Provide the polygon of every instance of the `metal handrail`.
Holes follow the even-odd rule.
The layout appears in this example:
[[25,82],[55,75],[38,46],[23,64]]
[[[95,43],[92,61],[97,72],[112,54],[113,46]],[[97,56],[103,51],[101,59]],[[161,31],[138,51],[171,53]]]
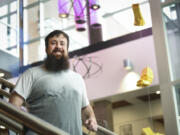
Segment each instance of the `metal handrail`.
[[23,134],[24,132],[24,126],[21,124],[15,121],[4,115],[0,113],[0,124],[6,127],[7,128],[12,130],[18,133]]
[[[24,119],[18,119],[17,121],[25,125],[26,126],[31,128],[37,132],[39,132],[39,129],[43,128],[47,128],[42,130],[46,130],[48,128],[46,127],[42,127],[34,129],[35,128],[30,126],[34,125],[34,124],[30,124],[32,120],[34,123],[35,121],[35,126],[37,124],[41,124],[38,126],[42,125],[42,123],[38,121],[42,121],[42,120],[30,114],[26,113],[22,111],[21,111],[8,103],[4,102],[1,100],[0,99],[0,113],[6,114],[11,118],[16,120],[18,118],[22,118],[21,117]],[[98,126],[98,131],[102,132],[108,135],[117,135],[117,134],[99,125]],[[16,86],[15,85],[8,81],[2,78],[0,78],[0,84],[3,84],[9,88],[13,88],[12,89]],[[10,93],[7,92],[2,89],[0,89],[0,96],[2,93],[2,95],[7,97],[8,98],[10,97]],[[7,109],[7,112],[5,112],[1,110],[2,109],[1,107],[5,107],[5,109]],[[9,115],[8,111],[10,111],[11,113]],[[14,113],[11,112],[13,109]],[[18,117],[16,115],[17,112]],[[47,125],[51,125],[51,126],[53,125],[49,124]],[[53,133],[50,134],[53,135]],[[7,108],[6,107],[7,104]],[[44,135],[46,135],[45,133]],[[34,119],[31,119],[32,118]]]
[[98,124],[98,129],[99,131],[104,133],[108,135],[117,135],[117,134],[99,125]]
[[0,84],[4,84],[6,87],[10,88],[11,91],[15,86],[14,84],[0,77]]
[[69,134],[62,130],[56,127],[41,119],[32,115],[17,108],[9,103],[6,102],[1,99],[0,100],[0,113],[17,122],[24,125],[29,128],[40,134],[47,135],[69,135]]
[[9,98],[11,94],[0,88],[0,95],[2,95],[8,98]]

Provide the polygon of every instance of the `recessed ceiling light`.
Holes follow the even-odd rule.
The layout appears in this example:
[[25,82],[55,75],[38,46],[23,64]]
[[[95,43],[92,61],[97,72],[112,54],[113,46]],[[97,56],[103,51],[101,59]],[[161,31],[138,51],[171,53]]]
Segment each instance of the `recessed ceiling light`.
[[0,72],[0,77],[4,77],[6,75],[4,73]]
[[100,8],[100,6],[98,5],[93,5],[92,4],[91,9],[96,10]]
[[62,18],[66,18],[70,15],[68,14],[63,13],[58,15],[60,16],[58,17]]
[[160,94],[160,91],[156,91],[156,94]]
[[6,127],[2,125],[0,125],[0,129],[6,129]]

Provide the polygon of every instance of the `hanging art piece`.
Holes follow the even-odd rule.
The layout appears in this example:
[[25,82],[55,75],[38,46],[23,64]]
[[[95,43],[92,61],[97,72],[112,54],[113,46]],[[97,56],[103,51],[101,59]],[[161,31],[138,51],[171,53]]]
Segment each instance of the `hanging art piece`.
[[142,131],[142,135],[165,135],[163,134],[156,132],[158,133],[153,132],[153,130],[149,127],[145,127],[147,128],[143,128]]
[[97,75],[102,72],[102,65],[98,58],[99,57],[91,56],[80,56],[82,57],[77,57],[73,58],[71,62],[73,70],[76,72],[77,72],[83,76],[84,79],[89,78],[93,76]]
[[[97,15],[98,17],[97,11],[100,7],[99,2],[98,0],[89,0],[88,7],[85,0],[58,0],[58,9],[59,17],[62,18],[68,18],[73,16],[75,21],[76,30],[79,31],[85,31],[86,29],[87,16],[91,17],[90,18],[90,25],[92,25],[92,27],[96,27],[100,25],[97,18],[98,18]],[[87,15],[86,11],[87,7],[89,11],[89,14]]]
[[134,15],[134,25],[137,26],[142,26],[146,23],[145,22],[143,18],[142,15],[139,4],[137,3],[135,4],[133,4],[132,7]]
[[145,67],[147,68],[144,68],[141,74],[140,80],[137,82],[137,86],[140,87],[145,87],[150,85],[150,83],[151,85],[154,77],[152,69],[149,67]]

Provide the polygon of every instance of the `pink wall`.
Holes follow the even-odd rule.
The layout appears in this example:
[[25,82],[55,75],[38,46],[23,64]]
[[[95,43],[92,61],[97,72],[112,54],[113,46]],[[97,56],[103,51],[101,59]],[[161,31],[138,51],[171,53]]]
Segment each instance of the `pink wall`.
[[[102,71],[93,76],[90,77],[85,79],[87,90],[88,96],[90,100],[104,97],[116,94],[124,91],[126,90],[121,87],[122,86],[122,82],[127,73],[123,66],[123,60],[128,58],[129,59],[130,59],[133,65],[133,71],[139,74],[141,74],[142,69],[146,67],[147,66],[151,67],[154,73],[154,77],[153,84],[157,84],[159,83],[157,73],[156,62],[154,48],[153,38],[152,36],[148,36],[148,37],[143,38],[129,42],[113,47],[99,51],[86,55],[86,57],[90,56],[97,57],[97,58],[92,59],[102,65]],[[81,63],[77,68],[78,72],[83,73],[84,73],[85,69]],[[91,66],[91,69],[95,71],[96,70],[96,66]],[[138,80],[134,80],[136,84],[136,82]]]

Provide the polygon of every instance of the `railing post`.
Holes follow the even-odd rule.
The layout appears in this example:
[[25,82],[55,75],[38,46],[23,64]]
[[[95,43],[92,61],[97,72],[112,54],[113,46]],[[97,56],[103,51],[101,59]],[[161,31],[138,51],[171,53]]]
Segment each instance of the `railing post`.
[[[1,84],[1,89],[5,90],[6,87],[4,83]],[[2,100],[4,96],[2,95],[0,95],[0,97]]]

